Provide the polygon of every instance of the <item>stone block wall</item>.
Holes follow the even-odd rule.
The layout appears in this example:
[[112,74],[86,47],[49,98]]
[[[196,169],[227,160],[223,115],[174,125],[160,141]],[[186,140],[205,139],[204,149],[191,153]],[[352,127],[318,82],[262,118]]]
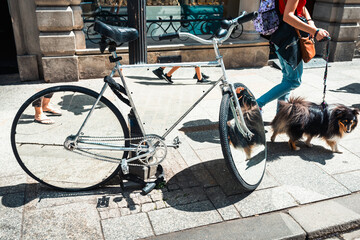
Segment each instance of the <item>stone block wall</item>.
[[[318,28],[319,27],[328,30],[332,38],[330,46],[330,52],[329,61],[351,61],[354,55],[356,44],[360,31],[359,20],[360,22],[360,0],[317,0],[314,7],[313,16],[312,16]],[[317,43],[316,46],[317,53],[322,54],[324,51],[325,43]]]
[[75,53],[77,49],[85,49],[85,37],[82,31],[83,23],[81,15],[81,8],[80,6],[81,0],[35,0],[36,8],[36,15],[39,33],[39,41],[42,58],[43,74],[45,82],[58,82],[75,81],[79,80],[78,62],[78,58]]

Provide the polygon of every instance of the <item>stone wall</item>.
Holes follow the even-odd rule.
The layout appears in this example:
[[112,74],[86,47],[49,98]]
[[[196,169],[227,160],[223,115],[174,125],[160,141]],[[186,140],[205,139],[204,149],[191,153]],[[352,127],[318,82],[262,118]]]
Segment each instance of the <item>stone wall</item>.
[[76,49],[85,49],[85,37],[82,31],[83,26],[82,13],[80,5],[81,0],[35,0],[37,25],[39,32],[39,43],[42,56],[41,62],[43,69],[43,77],[46,82],[58,82],[75,81],[79,80],[78,61],[78,57],[75,55]]
[[[313,18],[317,26],[328,30],[332,38],[330,46],[330,52],[329,61],[351,61],[354,55],[356,42],[360,32],[359,22],[360,18],[360,0],[317,0],[314,7]],[[316,49],[318,53],[324,52],[325,43],[316,43]]]
[[39,31],[37,27],[35,12],[36,6],[33,0],[22,1],[20,0],[8,0],[9,11],[10,13],[13,27],[14,37],[16,48],[18,65],[20,78],[24,81],[31,80],[37,80],[42,77],[41,57],[41,53],[38,39],[39,35]]
[[360,34],[357,39],[356,44],[355,50],[354,57],[359,58],[360,58]]

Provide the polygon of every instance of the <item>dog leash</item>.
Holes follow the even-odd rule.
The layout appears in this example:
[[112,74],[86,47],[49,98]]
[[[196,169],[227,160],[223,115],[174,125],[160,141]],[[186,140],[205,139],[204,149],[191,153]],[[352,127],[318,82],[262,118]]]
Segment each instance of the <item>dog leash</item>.
[[327,104],[325,100],[326,92],[327,85],[326,85],[328,70],[328,65],[330,49],[330,42],[331,38],[329,37],[323,37],[325,38],[321,40],[318,42],[322,42],[327,41],[326,48],[325,58],[326,62],[325,70],[324,75],[323,83],[324,87],[323,92],[323,100],[321,104],[323,108],[326,108],[327,106]]

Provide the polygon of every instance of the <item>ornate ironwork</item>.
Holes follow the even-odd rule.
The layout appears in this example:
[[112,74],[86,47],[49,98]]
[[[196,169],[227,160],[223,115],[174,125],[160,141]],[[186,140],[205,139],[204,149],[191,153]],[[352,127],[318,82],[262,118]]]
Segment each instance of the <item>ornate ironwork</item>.
[[[147,36],[155,41],[159,41],[158,37],[159,35],[178,31],[191,33],[195,35],[200,35],[209,39],[213,37],[220,27],[221,21],[224,19],[203,17],[204,18],[192,18],[188,16],[181,16],[181,19],[175,19],[171,14],[167,20],[160,17],[157,19],[146,21],[147,29]],[[102,8],[98,8],[96,11],[87,14],[83,14],[84,27],[84,31],[88,40],[96,45],[100,39],[100,37],[93,29],[95,20],[97,19],[108,24],[126,27],[128,26],[128,18],[126,14],[118,14]],[[235,28],[230,38],[235,39],[240,37],[243,31],[242,25],[239,27]],[[181,39],[182,41],[186,41],[188,39]]]

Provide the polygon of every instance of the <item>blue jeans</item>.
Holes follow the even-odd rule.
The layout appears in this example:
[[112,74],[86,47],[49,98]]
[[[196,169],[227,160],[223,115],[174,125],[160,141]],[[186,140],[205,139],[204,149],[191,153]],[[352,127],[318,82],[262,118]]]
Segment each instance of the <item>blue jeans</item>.
[[[274,87],[259,98],[258,97],[257,102],[260,108],[264,106],[268,103],[276,99],[279,101],[287,101],[290,96],[290,91],[300,86],[301,82],[301,78],[303,73],[303,61],[300,62],[296,69],[294,69],[279,55],[277,51],[276,52],[278,57],[281,65],[283,77],[282,82]],[[279,48],[275,45],[276,50]]]

